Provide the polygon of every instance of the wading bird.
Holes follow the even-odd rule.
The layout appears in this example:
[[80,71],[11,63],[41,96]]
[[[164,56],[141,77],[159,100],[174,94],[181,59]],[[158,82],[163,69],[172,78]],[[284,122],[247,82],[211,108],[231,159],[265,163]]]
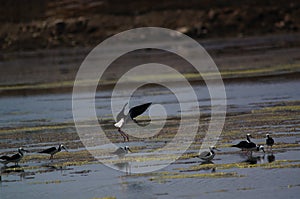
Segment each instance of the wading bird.
[[219,150],[214,146],[210,146],[212,147],[209,147],[209,151],[205,151],[201,153],[200,153],[198,157],[203,160],[207,161],[211,161],[215,156],[215,151],[213,150],[221,151]]
[[144,104],[137,106],[136,106],[130,109],[127,115],[124,112],[126,107],[128,103],[125,104],[120,112],[117,116],[116,118],[117,122],[113,125],[118,128],[118,132],[121,134],[124,139],[124,143],[125,141],[129,141],[129,135],[120,129],[130,120],[134,121],[135,123],[139,123],[134,119],[138,116],[144,113],[152,103],[151,102],[149,103]]
[[266,134],[266,144],[268,148],[272,151],[272,147],[274,144],[274,139],[268,134]]
[[59,152],[63,149],[68,152],[68,151],[64,145],[60,144],[56,149],[56,147],[52,147],[39,152],[37,153],[42,153],[49,154],[51,155],[49,159],[52,159],[55,154]]
[[253,137],[249,134],[246,135],[246,140],[241,141],[237,144],[236,145],[232,145],[231,147],[235,147],[239,148],[244,151],[245,149],[246,151],[249,150],[251,148],[256,148],[256,143],[255,145],[252,141],[251,143],[250,137]]
[[123,157],[130,152],[132,152],[130,148],[127,146],[123,147],[119,147],[116,151],[115,150],[112,154],[119,156],[117,157]]
[[9,156],[5,155],[0,157],[0,162],[6,166],[7,164],[11,162],[14,163],[16,164],[14,165],[18,165],[18,163],[24,156],[24,152],[30,152],[26,150],[21,147],[21,148],[18,149],[18,153],[14,154],[15,155]]
[[258,145],[252,142],[245,142],[241,141],[241,142],[235,145],[232,145],[232,147],[234,147],[241,148],[242,150],[247,152],[247,155],[251,154],[249,155],[252,156],[252,152],[254,151],[256,152],[263,151],[263,153],[265,153],[264,146],[262,145]]
[[251,135],[249,134],[247,134],[246,139],[246,141],[241,141],[237,144],[230,146],[232,147],[236,147],[242,149],[243,151],[247,151],[247,154],[253,155],[252,154],[253,151],[258,151],[262,150],[264,153],[264,147],[262,145],[258,145],[251,141],[250,139]]

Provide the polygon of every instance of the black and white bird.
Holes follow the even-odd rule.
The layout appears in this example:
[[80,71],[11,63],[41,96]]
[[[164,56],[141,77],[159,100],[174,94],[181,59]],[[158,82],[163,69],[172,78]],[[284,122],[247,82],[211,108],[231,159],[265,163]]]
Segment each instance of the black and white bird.
[[9,163],[15,163],[15,165],[18,165],[19,161],[24,157],[24,152],[30,152],[26,150],[21,147],[18,149],[18,153],[14,154],[15,155],[9,156],[5,155],[0,157],[0,162],[6,166]]
[[264,146],[262,145],[258,145],[257,144],[256,149],[257,152],[262,151],[264,153],[265,153]]
[[268,148],[272,151],[272,147],[274,144],[274,139],[268,134],[266,134],[266,144]]
[[258,151],[262,150],[264,153],[264,147],[262,145],[258,145],[251,141],[250,138],[251,137],[253,137],[249,134],[247,134],[246,139],[247,140],[241,141],[237,144],[230,146],[232,147],[236,147],[242,149],[242,151],[245,151],[252,156],[252,152],[254,151]]
[[127,122],[131,120],[136,123],[138,122],[134,119],[138,116],[144,113],[149,107],[152,103],[150,102],[151,103],[147,103],[133,107],[129,110],[128,114],[125,114],[124,112],[126,107],[128,103],[125,104],[120,112],[116,117],[116,121],[118,121],[113,125],[118,128],[118,132],[121,134],[124,139],[124,143],[125,141],[129,141],[129,137],[128,134],[121,130],[121,129]]
[[214,146],[210,146],[212,147],[209,147],[209,151],[205,151],[200,153],[198,157],[203,160],[207,161],[211,161],[215,156],[215,151],[213,150],[221,151]]
[[252,156],[252,153],[255,152],[263,151],[263,153],[265,153],[264,146],[262,145],[258,145],[251,141],[250,142],[246,141],[241,141],[241,142],[235,145],[232,145],[232,147],[236,147],[242,149],[242,150],[247,152],[247,156],[248,155]]
[[239,148],[244,151],[247,151],[251,149],[256,149],[256,144],[251,141],[250,138],[251,137],[253,137],[249,134],[246,135],[246,140],[241,141],[237,144],[231,146],[231,147],[235,147]]
[[130,152],[132,152],[130,148],[127,146],[123,147],[120,147],[115,151],[111,154],[116,155],[119,157],[123,157]]
[[37,153],[43,153],[52,155],[50,157],[51,160],[55,154],[59,152],[63,149],[68,152],[68,151],[64,145],[61,144],[57,147],[51,147],[47,149],[43,150]]

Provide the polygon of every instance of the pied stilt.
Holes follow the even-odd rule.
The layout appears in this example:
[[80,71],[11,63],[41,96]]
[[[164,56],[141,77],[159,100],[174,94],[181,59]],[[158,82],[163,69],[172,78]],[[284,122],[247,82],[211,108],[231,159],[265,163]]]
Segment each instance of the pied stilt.
[[246,135],[246,140],[242,141],[241,141],[237,144],[236,145],[232,145],[231,147],[235,147],[239,148],[244,151],[245,150],[249,150],[251,148],[256,148],[256,143],[255,145],[252,141],[251,143],[250,137],[253,137],[249,134]]
[[18,165],[18,163],[24,156],[24,152],[30,152],[26,150],[21,147],[18,149],[18,153],[14,154],[15,155],[9,156],[5,155],[0,157],[0,162],[6,166],[9,163],[11,162],[16,164],[14,165]]
[[251,156],[253,151],[258,151],[262,150],[265,153],[264,148],[262,145],[258,145],[251,141],[250,139],[251,135],[249,134],[247,134],[246,139],[246,141],[242,141],[237,144],[230,146],[232,147],[236,147],[242,149],[243,151],[247,151],[247,154],[250,154]]
[[138,122],[134,119],[138,116],[144,113],[152,103],[151,102],[149,103],[144,104],[137,106],[136,106],[130,109],[127,115],[124,113],[125,109],[128,103],[125,104],[120,112],[117,116],[116,118],[117,122],[113,125],[118,128],[118,132],[121,134],[124,139],[124,143],[125,141],[129,141],[129,135],[120,129],[130,120],[134,121],[136,123]]
[[116,151],[115,150],[112,154],[119,156],[117,157],[123,157],[130,152],[132,152],[130,148],[127,146],[123,147],[119,147]]
[[268,134],[266,134],[266,144],[268,148],[272,151],[272,147],[274,144],[274,139]]
[[211,161],[215,156],[215,152],[214,150],[220,151],[214,146],[210,146],[212,147],[209,147],[209,151],[205,151],[201,153],[200,153],[198,157],[203,160],[207,161]]
[[68,152],[68,151],[64,145],[61,144],[57,147],[51,147],[47,149],[43,150],[37,153],[42,153],[49,154],[51,155],[49,159],[52,159],[55,154],[59,152],[63,149]]

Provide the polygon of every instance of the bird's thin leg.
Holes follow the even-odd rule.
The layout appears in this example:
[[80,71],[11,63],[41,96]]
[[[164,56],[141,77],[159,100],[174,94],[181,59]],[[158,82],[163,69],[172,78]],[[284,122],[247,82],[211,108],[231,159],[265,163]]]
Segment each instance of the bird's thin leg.
[[246,155],[248,156],[252,156],[252,151],[246,151]]
[[122,132],[121,128],[118,128],[118,132],[121,134],[124,139],[124,143],[125,141],[129,141],[129,137],[128,134],[126,134],[123,130]]

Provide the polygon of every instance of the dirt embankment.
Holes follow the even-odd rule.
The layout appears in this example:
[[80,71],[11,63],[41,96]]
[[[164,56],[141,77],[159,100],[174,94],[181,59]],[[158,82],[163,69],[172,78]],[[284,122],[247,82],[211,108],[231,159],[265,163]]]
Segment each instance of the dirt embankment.
[[0,31],[0,47],[2,51],[12,51],[29,50],[60,47],[89,46],[94,46],[106,38],[121,31],[137,27],[150,26],[156,26],[169,28],[178,30],[195,38],[238,37],[254,35],[299,32],[300,28],[300,3],[293,0],[276,0],[270,1],[248,0],[243,2],[230,0],[225,2],[225,1],[192,0],[187,2],[178,0],[152,0],[154,1],[108,0],[99,1],[93,0],[88,1],[80,0],[65,0],[61,1],[55,0],[47,0],[43,1],[35,0],[13,0],[9,1],[1,1],[0,6],[0,10],[1,14],[0,19],[1,26]]

